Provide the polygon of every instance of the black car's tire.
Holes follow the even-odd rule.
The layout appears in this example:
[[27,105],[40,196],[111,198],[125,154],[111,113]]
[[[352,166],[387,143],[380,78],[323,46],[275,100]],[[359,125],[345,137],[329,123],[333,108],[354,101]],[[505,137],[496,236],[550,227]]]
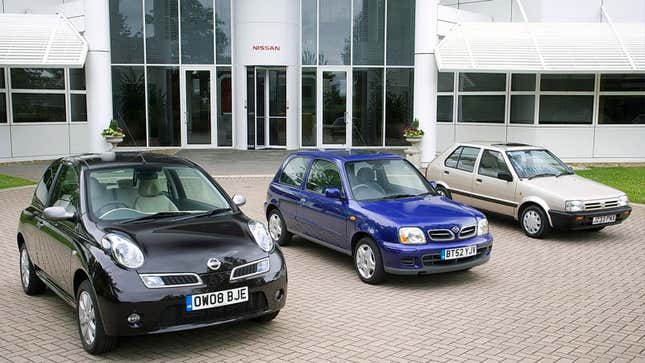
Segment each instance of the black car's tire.
[[275,319],[278,315],[280,311],[280,310],[274,312],[257,317],[252,319],[254,322],[261,323],[267,323]]
[[602,227],[598,227],[587,229],[586,230],[586,231],[593,232],[598,232],[604,229],[606,227],[604,226],[600,226]]
[[287,229],[286,224],[282,215],[278,209],[274,207],[270,212],[267,218],[268,224],[269,233],[273,241],[280,246],[285,246],[291,241],[292,235]]
[[541,207],[534,205],[530,205],[522,210],[519,221],[522,228],[526,235],[532,238],[543,238],[551,229],[547,215]]
[[40,279],[36,274],[36,271],[31,261],[25,244],[23,243],[20,247],[20,272],[21,282],[24,292],[28,295],[36,295],[41,293],[46,290],[46,286]]
[[[116,348],[118,341],[117,337],[105,335],[102,319],[98,310],[97,301],[94,291],[89,281],[85,280],[80,285],[77,291],[76,306],[77,320],[81,342],[85,350],[90,354],[97,355],[107,352]],[[91,334],[92,322],[94,323],[94,332],[93,340]]]
[[382,257],[380,250],[374,241],[368,237],[363,237],[357,244],[353,254],[354,266],[360,279],[366,283],[374,285],[384,283],[386,276],[384,269]]
[[439,184],[436,188],[437,194],[440,194],[438,195],[443,196],[449,199],[452,199],[451,192],[444,187],[440,185]]

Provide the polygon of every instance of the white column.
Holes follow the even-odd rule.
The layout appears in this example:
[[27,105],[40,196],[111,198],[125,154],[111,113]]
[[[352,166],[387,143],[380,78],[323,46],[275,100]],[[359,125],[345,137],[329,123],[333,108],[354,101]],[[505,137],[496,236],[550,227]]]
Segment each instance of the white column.
[[301,120],[299,102],[300,83],[299,81],[301,76],[300,74],[299,67],[295,65],[289,65],[287,69],[287,108],[288,106],[287,115],[286,146],[288,150],[293,150],[298,149],[300,137],[300,126]]
[[84,0],[85,26],[85,37],[88,43],[89,47],[85,68],[86,78],[88,125],[88,139],[91,152],[103,152],[109,149],[109,145],[100,134],[103,129],[108,127],[109,123],[113,116],[112,101],[111,67],[110,46],[109,0]]
[[419,126],[425,133],[421,143],[421,164],[425,167],[436,155],[436,143],[437,133],[436,122],[437,94],[436,90],[437,84],[437,71],[434,50],[437,43],[437,32],[438,0],[416,0],[415,29],[415,62],[414,85],[414,117],[419,119]]

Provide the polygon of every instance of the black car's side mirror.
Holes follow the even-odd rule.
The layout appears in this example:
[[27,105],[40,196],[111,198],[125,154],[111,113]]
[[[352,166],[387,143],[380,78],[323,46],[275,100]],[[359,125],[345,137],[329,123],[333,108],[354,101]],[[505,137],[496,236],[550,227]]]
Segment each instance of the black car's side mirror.
[[245,196],[236,194],[231,198],[236,206],[240,207],[246,204],[247,201]]
[[342,195],[339,189],[337,188],[326,188],[324,192],[325,196],[329,198],[336,199],[342,199]]
[[46,208],[43,212],[44,217],[49,220],[53,221],[57,221],[74,220],[76,216],[74,212],[72,212],[61,206],[54,206]]
[[500,171],[497,176],[499,180],[500,179],[509,182],[513,181],[513,177],[509,172],[505,171]]

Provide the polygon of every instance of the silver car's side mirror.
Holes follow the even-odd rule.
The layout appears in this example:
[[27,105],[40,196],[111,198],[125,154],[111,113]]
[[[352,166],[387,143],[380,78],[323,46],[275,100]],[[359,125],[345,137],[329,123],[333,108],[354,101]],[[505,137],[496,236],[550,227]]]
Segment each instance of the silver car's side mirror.
[[67,210],[67,209],[61,206],[54,206],[46,208],[43,212],[45,218],[52,221],[56,221],[73,220],[75,217],[75,213]]
[[245,196],[241,195],[235,194],[232,199],[236,206],[240,207],[246,204],[247,201]]

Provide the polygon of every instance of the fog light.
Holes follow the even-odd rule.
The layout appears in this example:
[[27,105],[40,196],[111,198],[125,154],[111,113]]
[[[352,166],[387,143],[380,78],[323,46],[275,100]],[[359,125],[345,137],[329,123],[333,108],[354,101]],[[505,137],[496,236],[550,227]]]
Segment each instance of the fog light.
[[141,326],[141,319],[140,315],[136,313],[131,313],[127,318],[128,323],[130,327],[136,328],[140,326]]
[[278,289],[275,294],[275,300],[277,301],[281,301],[284,296],[284,293],[283,289]]
[[577,216],[576,219],[576,221],[581,221],[585,218],[582,216]]

